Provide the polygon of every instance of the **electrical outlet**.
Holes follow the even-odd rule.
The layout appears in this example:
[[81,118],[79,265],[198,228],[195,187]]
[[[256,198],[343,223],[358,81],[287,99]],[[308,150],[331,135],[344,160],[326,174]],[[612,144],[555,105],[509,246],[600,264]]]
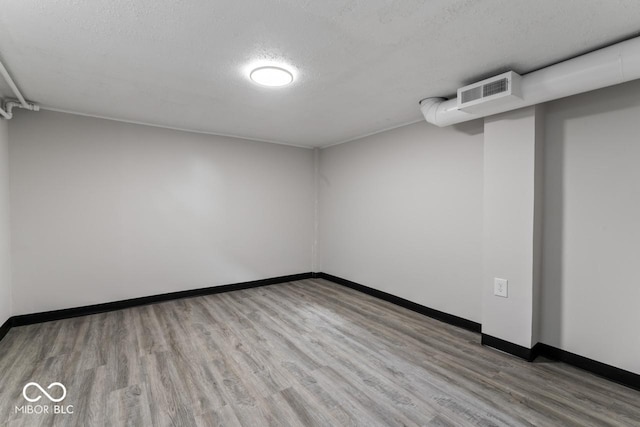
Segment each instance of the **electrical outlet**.
[[504,279],[496,278],[494,278],[494,295],[501,297],[508,298],[508,280]]

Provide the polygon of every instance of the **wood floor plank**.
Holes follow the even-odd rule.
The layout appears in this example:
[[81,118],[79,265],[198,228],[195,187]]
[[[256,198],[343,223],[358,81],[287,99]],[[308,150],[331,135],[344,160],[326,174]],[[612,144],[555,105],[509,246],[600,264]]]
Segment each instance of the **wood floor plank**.
[[[640,426],[640,393],[559,362],[545,360],[529,363],[480,345],[479,335],[438,321],[322,279],[309,280],[166,302],[117,311],[14,328],[0,342],[0,426],[408,426]],[[74,406],[74,414],[16,414],[15,406],[25,404],[21,389],[32,380],[44,386],[60,381],[68,388],[64,404]]]
[[153,424],[146,392],[146,388],[136,384],[123,388],[114,391],[109,394],[107,402],[107,412],[109,415],[104,421],[104,426],[110,426],[117,427],[121,426],[126,427],[132,427],[143,426]]
[[207,412],[196,417],[196,422],[198,427],[242,427],[234,412],[232,407],[230,405],[226,405],[216,410]]

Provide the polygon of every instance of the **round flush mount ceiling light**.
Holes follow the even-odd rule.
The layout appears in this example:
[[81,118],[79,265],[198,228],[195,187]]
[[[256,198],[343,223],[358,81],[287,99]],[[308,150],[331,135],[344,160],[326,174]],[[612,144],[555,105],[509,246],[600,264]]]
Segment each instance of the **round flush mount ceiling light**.
[[293,74],[285,69],[280,67],[270,66],[264,66],[253,69],[250,74],[250,77],[252,81],[260,85],[271,87],[279,87],[289,85],[293,80]]

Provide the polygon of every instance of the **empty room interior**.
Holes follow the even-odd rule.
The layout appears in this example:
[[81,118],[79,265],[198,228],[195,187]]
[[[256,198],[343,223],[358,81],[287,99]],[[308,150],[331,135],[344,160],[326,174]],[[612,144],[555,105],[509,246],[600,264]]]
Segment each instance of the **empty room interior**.
[[640,3],[636,0],[431,0],[308,1],[296,0],[92,0],[1,0],[0,5],[0,426],[640,426]]

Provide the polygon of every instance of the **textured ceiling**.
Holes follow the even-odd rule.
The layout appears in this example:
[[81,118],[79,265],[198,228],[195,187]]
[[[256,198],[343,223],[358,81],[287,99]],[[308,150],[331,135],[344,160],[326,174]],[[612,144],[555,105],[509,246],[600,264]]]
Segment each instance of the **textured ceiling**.
[[[640,0],[321,0],[3,0],[0,9],[0,56],[27,98],[49,108],[164,126],[305,146],[327,146],[421,119],[417,102],[426,96],[452,95],[459,86],[508,69],[523,73],[634,35],[640,30]],[[251,67],[270,63],[290,65],[297,77],[293,85],[270,90],[251,84],[246,75]]]

